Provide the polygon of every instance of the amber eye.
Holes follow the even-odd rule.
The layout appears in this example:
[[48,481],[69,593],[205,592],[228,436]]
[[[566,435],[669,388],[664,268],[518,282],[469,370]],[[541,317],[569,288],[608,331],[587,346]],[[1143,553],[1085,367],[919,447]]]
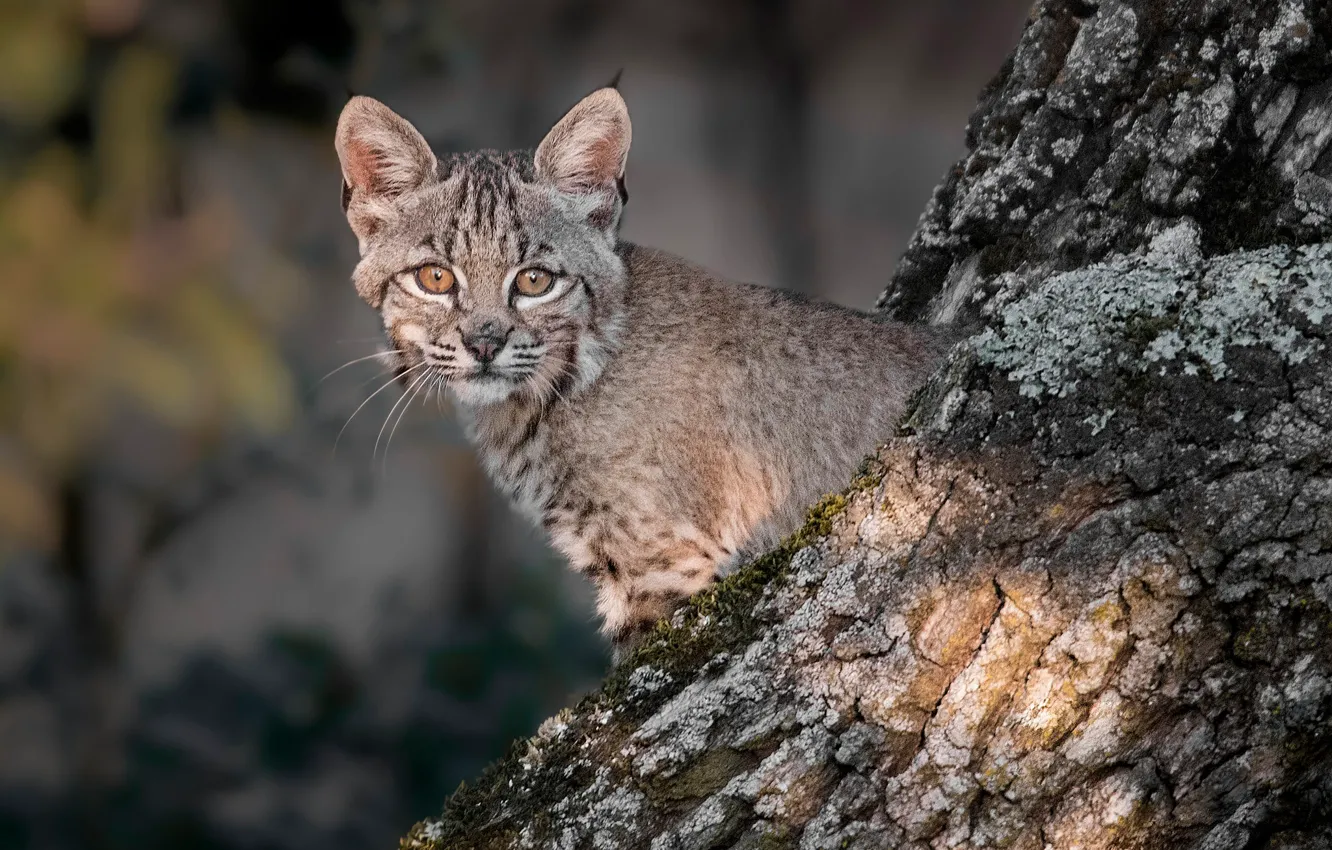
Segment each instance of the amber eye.
[[548,271],[537,268],[529,268],[519,272],[514,281],[514,287],[519,294],[528,297],[535,297],[545,294],[551,287],[554,281],[554,276]]
[[417,283],[424,291],[434,294],[443,294],[448,292],[453,288],[455,281],[454,274],[447,269],[436,265],[426,265],[416,270],[414,276]]

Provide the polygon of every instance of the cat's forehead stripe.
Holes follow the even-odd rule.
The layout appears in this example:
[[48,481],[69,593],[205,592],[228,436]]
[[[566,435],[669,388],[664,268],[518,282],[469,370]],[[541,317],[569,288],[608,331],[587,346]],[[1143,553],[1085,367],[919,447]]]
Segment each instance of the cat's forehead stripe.
[[518,184],[529,182],[535,177],[530,152],[520,151],[478,151],[451,155],[441,162],[440,172],[446,180],[457,180],[459,204],[451,211],[441,235],[448,255],[467,253],[468,246],[483,242],[497,243],[503,254],[522,262],[528,255],[530,241],[525,233],[519,213],[519,197]]

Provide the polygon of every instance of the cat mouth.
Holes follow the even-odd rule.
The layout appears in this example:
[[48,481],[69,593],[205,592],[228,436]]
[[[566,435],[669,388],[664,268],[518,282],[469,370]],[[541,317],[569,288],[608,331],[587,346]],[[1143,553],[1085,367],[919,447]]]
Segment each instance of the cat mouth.
[[504,378],[502,372],[490,364],[482,363],[473,366],[462,375],[467,380],[494,380]]
[[459,376],[462,381],[472,383],[489,385],[498,383],[513,384],[522,382],[517,376],[510,374],[505,370],[486,365],[476,366]]
[[[463,366],[447,361],[442,362],[432,358],[426,358],[427,365],[441,374],[448,383],[463,383],[474,382],[483,383],[497,381],[510,381],[514,379],[508,375],[505,370],[488,363],[474,364],[470,366]],[[410,367],[404,365],[397,368],[397,373],[401,375],[411,371]]]
[[484,368],[472,367],[455,373],[447,380],[447,385],[459,401],[468,406],[486,405],[501,402],[513,397],[521,388],[521,381],[503,370],[488,367]]

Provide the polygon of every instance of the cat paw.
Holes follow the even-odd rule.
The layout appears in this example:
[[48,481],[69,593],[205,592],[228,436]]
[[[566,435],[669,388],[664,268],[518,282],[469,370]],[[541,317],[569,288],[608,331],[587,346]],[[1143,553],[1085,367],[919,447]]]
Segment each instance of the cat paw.
[[642,626],[626,627],[612,636],[612,663],[616,666],[620,665],[642,645],[653,624]]

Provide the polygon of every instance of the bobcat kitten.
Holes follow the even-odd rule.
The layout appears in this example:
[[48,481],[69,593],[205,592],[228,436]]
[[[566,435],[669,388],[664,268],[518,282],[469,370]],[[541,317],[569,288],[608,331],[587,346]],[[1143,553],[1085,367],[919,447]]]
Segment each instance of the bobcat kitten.
[[488,472],[521,510],[546,528],[555,547],[598,586],[597,608],[618,649],[744,556],[768,548],[797,527],[808,504],[842,484],[902,415],[909,394],[928,376],[955,337],[951,331],[877,321],[869,316],[757,286],[723,281],[678,258],[617,239],[632,128],[625,103],[614,87],[588,95],[557,123],[533,153],[480,151],[437,158],[414,126],[374,99],[354,97],[341,113],[335,140],[344,178],[343,205],[361,250],[353,281],[360,296],[380,311],[399,374],[408,386],[444,385],[453,393]]

